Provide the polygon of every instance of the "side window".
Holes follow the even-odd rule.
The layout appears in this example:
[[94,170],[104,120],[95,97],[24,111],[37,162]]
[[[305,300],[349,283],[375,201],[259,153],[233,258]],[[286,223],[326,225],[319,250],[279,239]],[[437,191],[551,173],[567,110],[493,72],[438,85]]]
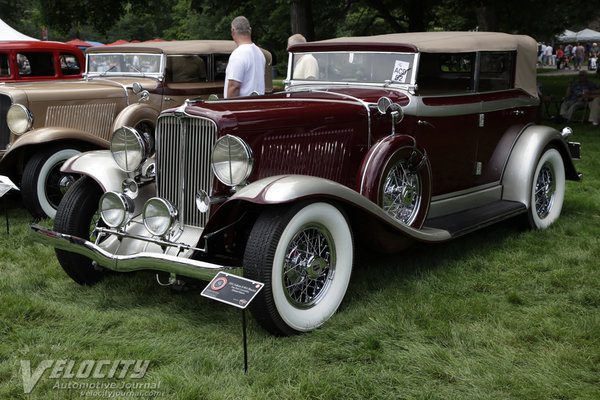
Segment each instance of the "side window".
[[207,55],[173,55],[167,57],[167,65],[166,78],[167,82],[177,83],[194,82],[205,82],[207,79],[206,67],[207,63]]
[[19,75],[26,77],[41,76],[55,76],[55,71],[52,53],[44,52],[25,52],[17,54],[17,60],[19,72]]
[[79,61],[75,55],[68,53],[60,53],[60,64],[63,75],[68,76],[73,75],[77,75],[81,74],[81,67]]
[[230,54],[214,54],[213,76],[215,81],[225,81],[226,70],[229,59]]
[[0,77],[10,77],[10,70],[9,55],[4,53],[0,53]]
[[515,58],[515,52],[482,52],[480,55],[479,90],[480,91],[490,91],[511,89],[514,85]]
[[417,79],[419,90],[431,93],[449,93],[472,92],[474,88],[475,52],[471,53],[421,53],[420,57],[419,68]]

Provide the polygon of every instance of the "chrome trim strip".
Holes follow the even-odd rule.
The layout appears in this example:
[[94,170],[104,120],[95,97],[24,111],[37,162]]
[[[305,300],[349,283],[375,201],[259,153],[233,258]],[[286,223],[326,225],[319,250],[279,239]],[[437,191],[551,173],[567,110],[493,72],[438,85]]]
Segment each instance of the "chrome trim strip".
[[141,270],[157,270],[208,281],[212,279],[218,272],[224,271],[238,275],[242,275],[241,268],[234,266],[220,265],[202,261],[158,253],[144,252],[133,255],[115,255],[86,240],[70,235],[59,233],[31,223],[30,227],[32,231],[30,234],[31,240],[63,250],[83,255],[93,261],[106,268],[120,272],[127,272]]
[[367,171],[373,157],[374,157],[377,152],[377,148],[381,146],[384,141],[385,140],[380,140],[376,145],[368,159],[361,179],[360,192],[362,195],[364,188],[366,175],[366,171]]

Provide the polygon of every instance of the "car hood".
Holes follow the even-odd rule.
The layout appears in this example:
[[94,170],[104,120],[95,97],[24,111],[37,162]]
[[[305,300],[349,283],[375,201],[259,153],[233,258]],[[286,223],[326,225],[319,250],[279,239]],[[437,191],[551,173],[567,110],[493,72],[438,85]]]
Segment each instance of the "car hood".
[[[29,83],[16,83],[0,85],[0,92],[9,95],[15,103],[48,102],[61,101],[66,100],[71,101],[95,99],[106,99],[118,97],[126,97],[126,92],[125,87],[130,87],[135,82],[141,83],[144,89],[152,90],[156,88],[158,83],[156,80],[145,78],[138,79],[130,78],[113,78],[109,79],[101,78],[96,78],[87,80],[52,81]],[[23,104],[27,106],[30,104]]]
[[336,89],[315,87],[302,90],[288,91],[262,96],[239,98],[227,100],[188,102],[184,107],[187,114],[209,118],[216,122],[222,134],[236,134],[236,131],[261,131],[268,128],[269,130],[303,126],[308,124],[316,126],[328,124],[345,123],[360,120],[364,121],[368,112],[367,108],[374,106],[379,98],[387,97],[402,106],[408,105],[409,100],[408,96],[396,90],[390,90],[383,88],[342,88]]

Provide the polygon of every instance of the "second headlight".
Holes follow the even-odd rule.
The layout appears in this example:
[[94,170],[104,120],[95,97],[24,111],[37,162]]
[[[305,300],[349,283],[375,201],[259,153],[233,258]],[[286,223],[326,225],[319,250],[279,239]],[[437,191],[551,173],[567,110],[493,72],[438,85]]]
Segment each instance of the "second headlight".
[[241,138],[231,135],[227,135],[217,140],[213,148],[212,157],[212,170],[216,177],[224,184],[230,186],[235,186],[244,184],[252,171],[253,163],[253,156],[250,148]]
[[106,192],[101,196],[99,203],[100,215],[103,221],[111,228],[119,228],[129,221],[131,215],[134,209],[133,200],[123,194],[114,192]]
[[134,171],[149,157],[151,150],[151,146],[144,136],[134,129],[126,126],[115,130],[111,139],[110,150],[114,160],[121,169],[126,172],[130,172]]
[[156,197],[150,199],[145,203],[142,214],[145,227],[152,234],[158,236],[164,236],[168,234],[176,224],[177,220],[177,210],[166,200]]

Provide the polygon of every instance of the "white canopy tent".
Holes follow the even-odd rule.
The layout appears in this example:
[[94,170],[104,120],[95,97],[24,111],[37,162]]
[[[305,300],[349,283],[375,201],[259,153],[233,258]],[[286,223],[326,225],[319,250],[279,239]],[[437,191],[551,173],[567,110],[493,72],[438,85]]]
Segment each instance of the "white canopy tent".
[[600,40],[600,32],[590,29],[585,29],[578,32],[577,31],[576,37],[576,41],[596,41]]
[[33,38],[23,34],[14,29],[0,19],[0,41],[38,41],[38,39]]
[[559,42],[571,42],[576,41],[576,36],[577,32],[566,29],[563,33],[561,33],[557,38]]
[[594,41],[600,41],[600,32],[590,29],[584,29],[580,31],[576,32],[567,29],[563,33],[558,36],[558,41],[564,43],[568,43]]

